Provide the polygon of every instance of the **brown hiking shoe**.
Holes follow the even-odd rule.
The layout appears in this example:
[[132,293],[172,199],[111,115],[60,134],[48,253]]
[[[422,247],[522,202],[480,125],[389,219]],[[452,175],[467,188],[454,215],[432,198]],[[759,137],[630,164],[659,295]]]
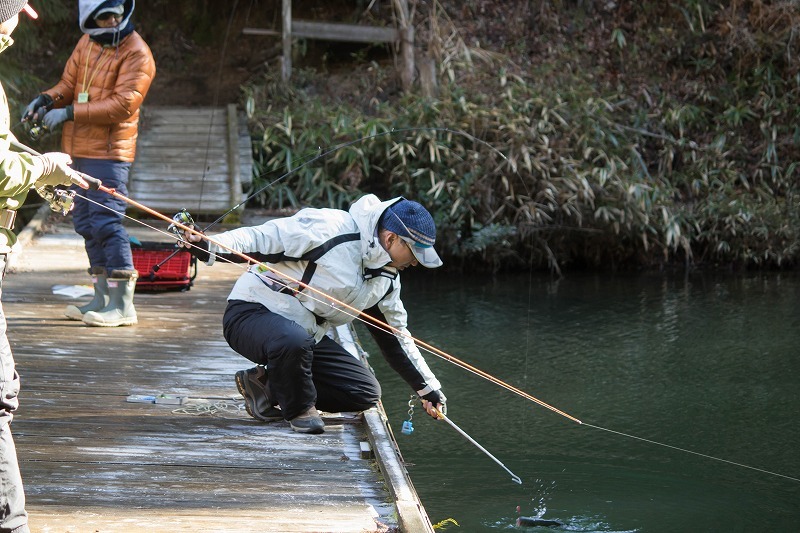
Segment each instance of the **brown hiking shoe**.
[[317,434],[323,433],[325,425],[323,421],[315,407],[312,407],[300,415],[289,421],[290,424],[293,430],[300,433]]
[[240,371],[235,374],[235,379],[238,391],[243,396],[247,413],[252,417],[260,421],[269,422],[283,420],[283,416],[281,410],[273,406],[273,401],[269,398],[267,372],[264,366],[257,366],[250,369]]

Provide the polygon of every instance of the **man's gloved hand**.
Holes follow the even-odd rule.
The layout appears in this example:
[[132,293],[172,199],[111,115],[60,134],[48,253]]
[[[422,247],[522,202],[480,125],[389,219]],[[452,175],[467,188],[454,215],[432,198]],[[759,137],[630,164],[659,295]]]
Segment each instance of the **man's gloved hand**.
[[26,108],[20,121],[23,122],[31,120],[36,123],[43,119],[44,115],[53,108],[54,101],[48,94],[40,94],[35,97]]
[[36,187],[63,185],[69,185],[73,183],[73,178],[79,178],[78,174],[72,169],[68,165],[72,163],[71,157],[67,154],[58,152],[50,152],[34,158],[41,165],[42,171],[41,177],[35,183]]
[[67,120],[73,120],[74,118],[72,105],[59,109],[53,109],[44,114],[43,123],[51,132],[58,125]]
[[429,415],[435,418],[439,418],[434,408],[445,415],[447,410],[446,405],[447,399],[443,392],[440,390],[433,391],[421,397],[424,408]]
[[191,255],[195,257],[202,262],[206,262],[210,259],[209,242],[197,235],[188,232],[184,232],[184,236],[185,240],[178,243],[180,247],[187,248]]

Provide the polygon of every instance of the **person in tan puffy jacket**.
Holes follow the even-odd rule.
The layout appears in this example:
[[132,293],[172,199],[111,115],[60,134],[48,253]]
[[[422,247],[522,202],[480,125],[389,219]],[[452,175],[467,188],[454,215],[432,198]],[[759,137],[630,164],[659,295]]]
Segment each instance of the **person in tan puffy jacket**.
[[[83,35],[67,62],[60,82],[36,97],[27,107],[23,120],[41,121],[50,131],[63,123],[62,150],[72,156],[73,168],[101,180],[104,185],[126,196],[129,170],[135,156],[140,108],[156,72],[155,61],[147,44],[134,29],[132,18],[136,0],[79,0],[79,24]],[[122,223],[126,203],[103,192],[76,190],[86,200],[76,199],[73,220],[75,231],[84,237],[95,292],[92,301],[82,306],[69,305],[65,312],[67,317],[94,326],[120,326],[137,324],[137,317],[132,300],[138,274],[134,268],[129,237]]]

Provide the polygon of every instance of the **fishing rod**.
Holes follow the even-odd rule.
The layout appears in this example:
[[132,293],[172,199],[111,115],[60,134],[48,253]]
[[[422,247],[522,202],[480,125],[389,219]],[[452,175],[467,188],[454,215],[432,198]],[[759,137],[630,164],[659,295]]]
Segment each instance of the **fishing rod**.
[[433,406],[432,408],[439,419],[443,420],[448,424],[466,439],[490,458],[511,475],[512,481],[521,485],[522,481],[520,477],[516,475],[493,455],[475,440],[471,437],[440,410]]
[[409,332],[404,332],[348,304],[329,295],[323,291],[284,273],[269,265],[225,245],[197,230],[173,218],[168,217],[159,212],[121,194],[114,189],[99,185],[100,190],[142,211],[171,224],[187,233],[198,236],[202,239],[248,262],[261,267],[292,283],[322,297],[331,304],[351,311],[355,317],[391,332],[396,335],[408,338],[417,345],[446,360],[485,379],[577,423],[582,424],[580,420],[484,371],[449,354],[413,336]]
[[[645,438],[596,425],[584,422],[579,422],[583,426],[604,431],[620,436],[664,447],[672,450],[686,453],[721,462],[793,481],[800,482],[800,478],[795,477],[741,463],[706,454],[692,450]],[[149,225],[140,220],[127,217],[134,221],[157,232],[163,233],[171,238],[176,238],[174,234]],[[414,430],[409,421],[404,422],[403,431],[404,434],[409,434]],[[366,323],[361,313],[355,314],[351,314],[343,311],[354,319],[358,319]],[[487,453],[483,447],[479,446],[475,440],[461,432],[468,440],[480,448],[485,453]],[[330,305],[329,303],[324,301],[309,294],[308,297],[317,302]],[[223,256],[219,256],[220,260],[226,261],[232,264],[238,264]],[[385,331],[390,332],[391,328],[388,325],[384,328],[378,325],[374,326]],[[416,341],[413,337],[404,333],[404,335]],[[88,201],[93,202],[89,198],[83,198]],[[405,424],[409,425],[408,430]],[[194,246],[190,242],[189,245]]]
[[[579,419],[488,373],[454,356],[384,322],[363,312],[356,308],[329,295],[323,291],[281,272],[273,267],[247,255],[222,244],[205,234],[182,222],[176,217],[171,218],[153,209],[119,193],[115,189],[107,187],[101,184],[100,180],[83,175],[93,181],[93,190],[99,190],[161,220],[165,221],[185,232],[198,236],[202,239],[254,265],[258,265],[284,279],[322,297],[331,304],[351,311],[354,317],[379,327],[396,335],[408,338],[419,347],[424,347],[428,352],[438,356],[457,366],[462,368],[572,421],[582,425]],[[15,146],[34,155],[41,154],[21,143],[14,141]]]
[[[96,178],[77,172],[84,181],[73,179],[74,183],[82,188],[102,191],[191,234],[196,235],[222,249],[226,250],[250,263],[259,265],[283,278],[325,298],[330,301],[329,305],[337,305],[353,312],[352,317],[399,336],[403,336],[410,339],[419,347],[445,360],[562,416],[581,425],[633,439],[718,461],[793,481],[800,482],[800,478],[790,476],[705,454],[691,450],[644,438],[584,422],[509,384],[439,349],[362,312],[355,308],[328,295],[322,291],[284,274],[276,269],[240,252],[223,245],[199,231],[125,196],[113,189],[104,186]],[[481,446],[453,423],[446,419],[455,429],[497,462],[504,468],[508,469]],[[11,141],[14,146],[35,155],[40,155],[38,152],[16,141]],[[331,152],[329,151],[306,163],[307,164]],[[358,141],[352,141],[344,146]]]

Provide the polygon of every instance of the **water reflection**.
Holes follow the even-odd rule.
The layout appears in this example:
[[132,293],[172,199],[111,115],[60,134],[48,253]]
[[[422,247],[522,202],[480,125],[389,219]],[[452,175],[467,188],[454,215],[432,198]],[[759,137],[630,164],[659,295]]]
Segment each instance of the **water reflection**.
[[[574,276],[557,283],[531,275],[510,276],[500,280],[404,274],[404,300],[409,310],[412,334],[590,424],[800,478],[799,430],[795,420],[800,404],[797,388],[800,377],[800,309],[797,298],[800,287],[797,276],[775,275],[740,277]],[[443,423],[427,420],[418,408],[412,436],[399,435],[406,414],[409,389],[388,369],[360,329],[384,388],[384,400],[416,486],[434,523],[451,517],[469,532],[512,528],[519,513],[564,521],[563,531],[794,531],[800,518],[800,484],[586,427],[580,426],[435,357],[426,356],[450,399],[449,417],[525,481],[521,487],[511,483],[506,473]]]

